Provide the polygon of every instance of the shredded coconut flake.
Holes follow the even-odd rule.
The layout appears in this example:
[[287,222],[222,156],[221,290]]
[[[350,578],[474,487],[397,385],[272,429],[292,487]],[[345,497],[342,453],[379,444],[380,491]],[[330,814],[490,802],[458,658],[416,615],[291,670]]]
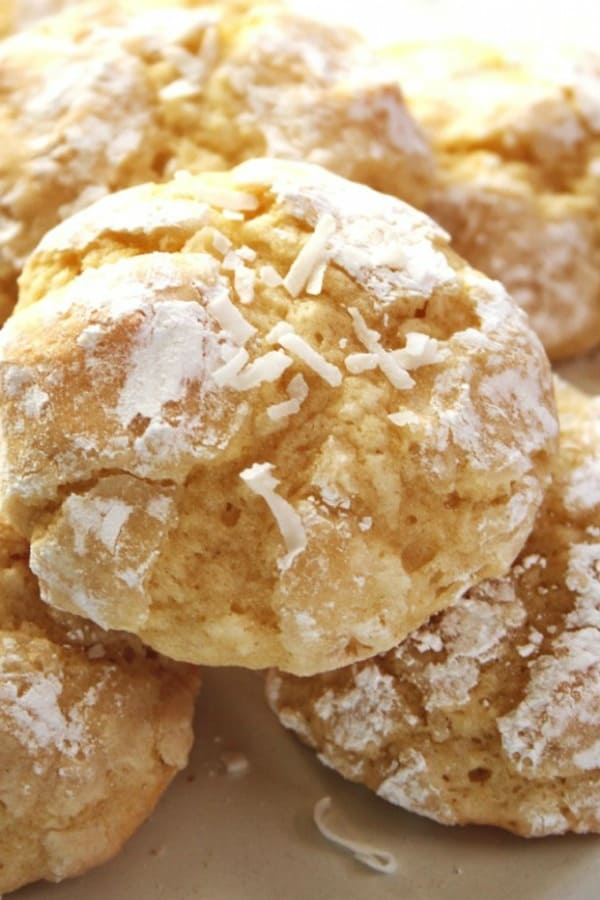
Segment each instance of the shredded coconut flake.
[[356,353],[350,354],[345,358],[345,363],[346,367],[351,374],[359,374],[376,369],[378,366],[379,361],[377,355],[370,353]]
[[282,282],[292,297],[297,297],[310,280],[316,268],[323,265],[327,243],[336,230],[335,220],[331,214],[326,213],[318,221],[314,231],[304,245],[292,264],[288,273]]
[[314,822],[322,835],[336,845],[350,851],[357,860],[372,869],[383,874],[394,874],[398,871],[395,857],[390,852],[379,849],[365,842],[348,839],[338,834],[326,820],[332,808],[332,804],[330,796],[324,796],[315,805],[313,813]]
[[256,251],[246,245],[242,245],[237,252],[238,256],[243,260],[249,262],[254,262],[257,257]]
[[411,370],[442,361],[447,355],[448,351],[443,351],[439,346],[437,340],[419,332],[411,332],[406,335],[406,346],[401,349],[393,351],[393,357],[400,366],[407,370]]
[[265,286],[274,288],[283,285],[283,279],[272,265],[260,266],[259,273],[259,277]]
[[244,345],[256,332],[256,328],[249,324],[237,308],[231,301],[225,292],[219,292],[218,296],[211,298],[208,303],[208,309],[223,329],[237,345]]
[[[394,387],[401,390],[413,387],[415,382],[405,369],[397,361],[393,352],[386,351],[380,344],[381,337],[379,333],[369,328],[358,309],[351,307],[348,311],[353,321],[354,330],[357,338],[376,360],[376,364]],[[356,366],[356,354],[350,354],[345,361],[348,367],[348,357],[352,360],[351,365]],[[367,363],[369,368],[372,360],[369,359]],[[363,353],[357,355],[363,358]]]
[[219,377],[218,384],[229,387],[242,391],[246,391],[258,386],[264,382],[272,382],[278,380],[285,370],[292,364],[292,360],[282,351],[272,351],[256,359],[244,367],[238,367],[239,359],[235,357],[214,373],[213,378],[216,373]]
[[272,421],[276,421],[298,413],[309,392],[306,382],[300,373],[292,378],[288,386],[287,391],[290,399],[271,406],[267,408],[267,414]]
[[213,236],[213,245],[216,250],[224,256],[228,253],[232,245],[231,241],[224,235],[220,231],[216,230]]
[[277,522],[286,546],[287,552],[284,556],[278,559],[278,568],[282,571],[289,569],[297,555],[305,550],[307,542],[306,534],[301,518],[291,505],[275,492],[279,482],[271,473],[274,467],[269,463],[256,463],[240,473],[240,477],[253,492],[265,500]]
[[242,347],[229,359],[220,367],[213,371],[212,378],[219,387],[234,386],[234,381],[249,359],[249,353]]
[[253,302],[254,298],[255,272],[242,264],[237,266],[234,272],[234,288],[240,300],[243,304],[249,304]]
[[342,383],[342,373],[336,366],[326,361],[324,357],[311,347],[305,340],[295,333],[291,325],[282,321],[267,334],[266,339],[268,343],[276,343],[298,356],[310,368],[331,386],[336,387]]
[[388,419],[395,425],[399,427],[406,426],[417,425],[421,422],[419,416],[410,410],[401,410],[395,413],[388,414]]
[[317,296],[321,294],[323,286],[324,275],[327,269],[327,262],[323,261],[315,267],[306,285],[306,293],[313,296]]

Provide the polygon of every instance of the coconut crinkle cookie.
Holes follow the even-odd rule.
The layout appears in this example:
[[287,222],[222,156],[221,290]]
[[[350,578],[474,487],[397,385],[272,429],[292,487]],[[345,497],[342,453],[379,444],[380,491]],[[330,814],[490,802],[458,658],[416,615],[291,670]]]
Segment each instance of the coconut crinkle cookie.
[[434,165],[429,147],[406,110],[400,89],[388,72],[381,71],[357,34],[295,15],[276,4],[258,5],[240,2],[199,3],[189,8],[156,0],[109,0],[96,3],[81,3],[4,41],[0,47],[0,294],[0,319],[6,318],[16,299],[17,279],[26,258],[46,232],[64,218],[106,194],[137,183],[169,179],[176,168],[225,169],[253,156],[268,155],[312,161],[352,178],[418,203],[428,191]]
[[398,46],[390,55],[414,115],[426,131],[437,153],[441,181],[428,202],[426,210],[452,234],[454,246],[471,264],[503,282],[513,297],[526,309],[551,358],[558,359],[582,353],[600,344],[600,56],[590,52],[561,52],[547,48],[496,48],[465,41]]
[[39,879],[54,881],[79,874],[113,856],[148,815],[176,773],[185,766],[191,744],[194,699],[198,686],[198,674],[194,668],[162,659],[131,636],[103,630],[82,619],[49,611],[39,598],[37,583],[27,566],[28,544],[0,521],[0,891],[7,892]]
[[105,199],[50,232],[31,258],[22,281],[21,305],[0,336],[2,502],[13,523],[32,539],[32,563],[46,602],[108,626],[130,630],[167,655],[190,661],[258,667],[274,664],[301,674],[331,668],[388,648],[477,581],[504,572],[526,539],[545,486],[557,432],[548,362],[537,339],[502,287],[469,268],[448,249],[448,238],[431,220],[400,201],[306,164],[257,159],[224,174],[181,176],[168,184],[140,186]]
[[564,384],[557,386],[561,424],[561,454],[554,468],[554,478],[529,540],[507,576],[482,583],[387,654],[329,674],[301,679],[273,672],[268,683],[268,699],[284,725],[317,750],[322,761],[350,779],[363,783],[391,802],[445,824],[493,824],[525,836],[600,831],[600,398],[590,399]]

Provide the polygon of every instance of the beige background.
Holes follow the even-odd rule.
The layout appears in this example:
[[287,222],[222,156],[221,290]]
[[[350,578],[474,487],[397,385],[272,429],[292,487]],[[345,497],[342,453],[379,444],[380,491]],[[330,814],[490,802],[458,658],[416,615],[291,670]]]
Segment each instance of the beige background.
[[[197,718],[197,740],[190,766],[166,795],[154,815],[116,860],[84,877],[58,885],[35,885],[13,895],[20,900],[224,900],[500,900],[592,900],[600,895],[600,838],[570,837],[525,841],[490,828],[449,829],[404,813],[322,767],[314,757],[281,728],[265,707],[260,675],[224,669],[206,672]],[[564,5],[543,5],[531,2],[404,2],[370,0],[362,6],[345,0],[293,0],[302,10],[356,23],[376,41],[461,31],[486,36],[515,34],[533,40],[557,27],[569,40],[600,31],[598,2],[569,2],[567,20]],[[340,830],[394,852],[400,869],[395,877],[375,874],[323,839],[312,822],[312,808],[319,797],[331,795]],[[583,388],[600,392],[600,354],[562,370]],[[220,756],[229,749],[243,752],[250,762],[247,774],[236,777],[226,774]]]

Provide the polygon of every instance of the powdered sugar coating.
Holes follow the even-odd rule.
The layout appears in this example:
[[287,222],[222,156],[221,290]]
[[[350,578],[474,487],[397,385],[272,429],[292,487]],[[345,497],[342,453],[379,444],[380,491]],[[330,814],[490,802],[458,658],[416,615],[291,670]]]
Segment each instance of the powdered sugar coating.
[[599,805],[600,733],[600,546],[597,541],[600,504],[572,507],[567,501],[574,472],[598,458],[598,401],[557,383],[563,447],[552,482],[530,538],[506,577],[481,583],[387,654],[339,671],[302,680],[273,671],[266,687],[270,703],[285,725],[318,750],[323,761],[354,781],[364,782],[386,800],[445,823],[490,823],[529,836],[576,831],[600,831]]
[[[51,613],[39,598],[37,582],[27,567],[28,544],[0,521],[0,743],[3,765],[0,775],[0,800],[2,811],[0,890],[9,891],[39,879],[57,880],[79,874],[111,857],[151,810],[175,773],[185,765],[190,746],[194,696],[198,686],[197,673],[189,667],[173,664],[148,653],[137,640],[114,632],[106,632],[85,620]],[[115,503],[112,519],[107,508],[97,530],[100,540],[111,544],[126,510]]]
[[[152,644],[184,659],[262,665],[275,660],[308,672],[388,648],[433,610],[449,604],[476,579],[501,572],[524,538],[542,495],[556,430],[548,364],[536,340],[502,288],[475,274],[448,250],[448,237],[433,222],[404,203],[307,164],[259,159],[222,174],[180,176],[168,184],[139,186],[102,201],[52,231],[32,256],[22,279],[22,307],[0,335],[0,380],[5,389],[0,418],[6,441],[1,462],[5,509],[33,536],[32,562],[46,601],[113,627],[133,629]],[[74,542],[73,510],[83,507],[94,522],[99,497],[129,504],[132,490],[144,499],[139,521],[128,517],[111,553],[94,538],[83,559],[103,559],[102,572],[82,566]],[[285,275],[268,283],[255,278],[251,303],[235,287],[240,259],[248,273],[270,268]],[[159,491],[167,490],[176,507],[163,527],[150,525],[146,508]],[[26,441],[32,392],[41,399],[35,441]],[[175,635],[169,621],[174,609],[185,610]],[[373,234],[381,235],[377,254],[366,250]],[[134,541],[139,541],[148,562],[142,569]],[[401,427],[393,422],[402,410],[410,414]],[[368,355],[370,365],[347,364]],[[44,526],[32,535],[43,508]]]

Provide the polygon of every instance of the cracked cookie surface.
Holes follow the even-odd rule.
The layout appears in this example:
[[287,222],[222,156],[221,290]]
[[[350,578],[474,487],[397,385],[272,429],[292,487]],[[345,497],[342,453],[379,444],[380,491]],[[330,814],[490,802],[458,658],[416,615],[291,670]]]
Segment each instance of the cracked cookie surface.
[[399,46],[388,51],[416,120],[423,126],[435,149],[442,180],[425,207],[452,235],[456,251],[491,277],[498,278],[528,313],[552,360],[583,353],[600,343],[600,58],[597,54],[534,48],[496,48],[459,39],[445,42]]
[[150,813],[175,774],[185,766],[191,744],[194,698],[198,688],[198,675],[194,668],[162,659],[130,635],[106,631],[81,618],[52,611],[40,600],[36,579],[28,567],[28,544],[4,523],[0,521],[0,891],[8,891],[40,879],[56,881],[79,874],[113,856]]
[[183,175],[166,185],[143,185],[105,199],[47,234],[23,274],[20,308],[1,332],[2,502],[15,523],[32,538],[32,563],[47,602],[88,616],[105,626],[131,629],[163,653],[189,661],[262,667],[273,663],[300,674],[323,670],[387,649],[478,580],[504,571],[527,537],[546,483],[557,432],[549,366],[540,344],[502,287],[469,268],[448,247],[447,236],[431,220],[400,201],[306,164],[257,159],[224,174]]
[[272,672],[268,686],[269,701],[283,724],[318,751],[322,761],[353,781],[363,782],[386,800],[445,824],[492,824],[525,836],[600,831],[600,444],[600,398],[590,398],[561,383],[557,390],[561,429],[561,450],[547,495],[527,543],[507,576],[480,584],[386,655],[323,676],[301,679]]
[[380,189],[393,191],[418,204],[432,178],[433,162],[429,147],[407,111],[397,83],[377,65],[361,38],[349,30],[321,24],[294,14],[276,4],[258,5],[241,2],[199,3],[190,5],[111,1],[76,5],[4,41],[0,47],[0,130],[4,138],[0,152],[0,318],[6,318],[16,299],[16,280],[28,255],[50,227],[104,195],[141,182],[168,180],[178,168],[198,171],[228,168],[252,156],[269,155],[315,162]]

